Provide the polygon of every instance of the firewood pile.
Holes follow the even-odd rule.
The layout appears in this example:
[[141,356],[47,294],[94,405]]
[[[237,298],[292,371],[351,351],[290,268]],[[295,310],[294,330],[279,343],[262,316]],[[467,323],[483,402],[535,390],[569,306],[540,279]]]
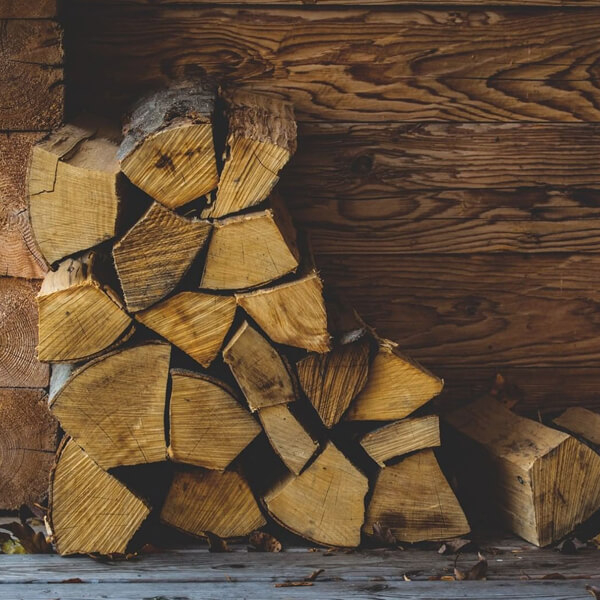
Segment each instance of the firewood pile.
[[[29,176],[30,218],[39,246],[52,267],[39,290],[39,359],[53,364],[49,406],[65,432],[51,477],[49,524],[58,553],[122,553],[151,511],[159,511],[161,522],[198,537],[241,538],[273,521],[312,542],[328,546],[355,547],[376,529],[386,528],[399,541],[443,540],[468,533],[469,524],[431,449],[440,445],[439,419],[424,406],[442,390],[443,381],[400,352],[395,342],[378,337],[335,292],[324,287],[305,238],[296,232],[282,200],[273,192],[279,173],[296,149],[296,126],[291,105],[274,98],[241,91],[219,94],[210,83],[185,83],[144,97],[127,116],[122,132],[89,115],[62,127],[33,148]],[[174,476],[159,506],[152,506],[114,475],[114,468],[171,461]],[[484,408],[482,415],[453,415],[453,425],[477,438],[495,417]],[[516,480],[537,466],[532,454],[530,462],[503,474]],[[564,441],[560,436],[545,448],[549,452]],[[500,467],[509,459],[500,448]],[[584,517],[581,509],[570,521]]]

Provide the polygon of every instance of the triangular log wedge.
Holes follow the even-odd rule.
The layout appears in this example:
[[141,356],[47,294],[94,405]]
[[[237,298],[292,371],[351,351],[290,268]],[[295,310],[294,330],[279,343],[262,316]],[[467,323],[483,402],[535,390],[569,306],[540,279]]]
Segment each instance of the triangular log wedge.
[[354,401],[346,414],[346,420],[390,420],[401,419],[409,415],[440,393],[444,382],[420,365],[397,350],[397,344],[388,340],[380,340],[379,349],[370,367],[369,375],[366,385]]
[[469,532],[470,528],[464,513],[458,501],[440,468],[432,450],[424,450],[406,458],[402,462],[382,469],[378,475],[367,511],[364,528],[365,533],[372,534],[375,522],[384,528],[388,528],[397,540],[411,543],[428,540],[442,540],[460,536]]
[[281,404],[286,404],[296,400],[295,389],[287,362],[264,337],[245,320],[223,350],[223,360],[230,368],[248,403],[249,408],[253,412],[264,407]]
[[93,360],[73,372],[63,387],[54,397],[51,404],[52,411],[59,420],[64,430],[104,469],[125,465],[133,465],[166,460],[166,445],[164,427],[164,417],[170,353],[170,345],[163,343],[149,342],[131,348],[121,349]]
[[142,99],[134,108],[124,130],[125,135],[118,154],[123,171],[131,181],[160,203],[170,208],[176,208],[205,195],[217,187],[218,177],[213,139],[212,122],[214,109],[215,89],[211,84],[199,83],[187,83],[154,93]]
[[274,450],[289,470],[296,475],[298,475],[316,451],[318,446],[301,424],[291,412],[287,405],[280,404],[264,408],[258,411],[259,418],[266,434]]
[[198,292],[182,292],[146,310],[136,314],[136,319],[163,337],[182,350],[203,366],[207,368],[218,354],[225,337],[231,326],[235,315],[236,303],[234,297],[207,294]]
[[207,240],[211,229],[210,224],[203,220],[183,218],[158,203],[154,203],[142,217],[113,248],[114,261],[123,290],[125,300],[128,310],[133,312],[145,309],[156,303],[173,290],[185,274]]
[[322,283],[317,273],[311,273],[301,279],[271,287],[242,294],[236,294],[237,302],[257,323],[274,342],[285,344],[321,353],[330,351],[330,337],[327,327],[327,318],[322,291]]
[[[514,533],[539,546],[545,546],[565,536],[600,508],[600,456],[588,447],[571,436],[530,419],[516,415],[492,397],[484,397],[464,407],[456,409],[443,417],[472,443],[465,457],[465,465],[474,455],[485,461],[482,467],[490,478],[489,490],[506,524]],[[472,474],[478,480],[465,483],[482,487],[481,471]]]
[[46,497],[48,490],[48,478],[53,465],[58,439],[58,423],[48,409],[46,393],[42,390],[32,389],[14,389],[0,388],[0,481],[0,510],[17,510],[24,504],[40,503]]
[[409,418],[394,422],[369,432],[361,438],[360,443],[370,457],[382,467],[386,466],[385,462],[393,458],[419,450],[440,446],[439,416],[435,415],[422,416],[424,417]]
[[266,521],[246,480],[237,470],[221,471],[189,468],[176,473],[161,512],[161,520],[167,524],[192,535],[203,537],[209,532],[223,538],[231,538],[242,537],[265,525]]
[[268,283],[296,270],[299,264],[299,253],[293,239],[287,239],[285,232],[278,224],[273,209],[231,217],[215,223],[204,266],[204,270],[200,284],[201,288],[220,290],[239,290],[251,288]]
[[226,99],[228,106],[228,129],[227,152],[215,202],[204,211],[203,216],[219,218],[257,204],[266,198],[279,179],[278,173],[296,150],[296,125],[291,104],[268,96],[237,90]]
[[236,399],[233,392],[226,385],[207,375],[177,369],[172,371],[172,388],[170,402],[170,445],[168,450],[170,458],[176,462],[180,462],[215,470],[224,470],[231,462],[260,432],[261,428],[252,416]]
[[51,478],[50,507],[50,525],[57,550],[61,555],[97,553],[102,554],[124,553],[130,540],[151,511],[149,506],[118,480],[98,466],[73,440],[63,442],[57,456],[57,462]]
[[300,383],[306,395],[318,413],[326,427],[330,428],[337,424],[352,401],[366,384],[369,368],[370,342],[364,337],[355,342],[338,346],[328,353],[324,354],[310,354],[297,363],[297,370]]
[[78,258],[68,258],[60,263],[56,271],[51,271],[46,275],[37,298],[39,313],[39,332],[38,359],[52,362],[84,360],[93,356],[124,339],[132,332],[132,319],[125,311],[120,299],[115,291],[107,285],[103,285],[96,273],[97,255],[93,252],[88,252]]
[[320,455],[297,477],[291,475],[279,482],[265,497],[265,502],[271,516],[283,526],[303,537],[316,543],[328,546],[355,547],[360,543],[360,534],[364,518],[364,499],[368,489],[368,479],[330,442]]
[[553,420],[554,424],[586,440],[596,446],[600,447],[600,414],[594,412],[582,407],[570,407],[558,417]]
[[117,152],[120,133],[91,120],[87,119],[76,124],[65,125],[33,148],[29,174],[29,210],[32,227],[40,249],[48,262],[52,263],[66,256],[92,247],[115,236],[121,199],[121,184]]

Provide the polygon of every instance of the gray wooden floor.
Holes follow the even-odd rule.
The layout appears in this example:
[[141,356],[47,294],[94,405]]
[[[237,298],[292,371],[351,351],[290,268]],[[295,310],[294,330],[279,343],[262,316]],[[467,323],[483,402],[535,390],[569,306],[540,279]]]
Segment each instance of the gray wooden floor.
[[[481,546],[489,562],[487,581],[464,582],[431,580],[452,573],[455,559],[453,555],[443,556],[432,550],[378,550],[349,553],[297,548],[278,554],[248,553],[244,547],[235,547],[233,553],[211,554],[203,547],[153,554],[122,562],[98,562],[87,557],[62,558],[55,555],[0,556],[0,600],[84,600],[99,599],[122,600],[236,600],[246,598],[269,598],[319,600],[340,599],[399,599],[440,600],[466,598],[481,600],[502,598],[511,599],[591,599],[585,585],[600,586],[600,550],[586,548],[573,555],[562,554],[552,549],[540,550],[518,539],[491,540]],[[280,583],[301,581],[318,569],[324,569],[311,586],[277,587]],[[467,569],[478,560],[474,553],[465,553],[458,557],[458,568]]]

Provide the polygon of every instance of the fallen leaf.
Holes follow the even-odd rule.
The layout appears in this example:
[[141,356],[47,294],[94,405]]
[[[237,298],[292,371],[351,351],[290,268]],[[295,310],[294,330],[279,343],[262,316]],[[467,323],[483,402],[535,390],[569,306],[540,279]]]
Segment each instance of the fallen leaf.
[[220,553],[226,552],[230,552],[226,541],[215,534],[206,530],[205,534],[208,540],[209,552]]
[[455,554],[468,546],[472,543],[471,540],[466,539],[462,538],[456,538],[454,539],[448,540],[442,544],[438,550],[438,553],[443,555],[450,554]]
[[597,549],[600,549],[600,534],[599,534],[589,540],[592,542]]
[[405,581],[411,581],[411,580],[406,574],[405,572],[403,575],[404,582]]
[[378,543],[383,546],[397,547],[398,543],[390,528],[382,526],[380,522],[375,522],[372,527],[373,531],[373,539]]
[[556,550],[564,554],[576,554],[579,549],[586,547],[586,544],[580,541],[577,537],[566,539],[556,546]]
[[84,583],[84,581],[78,577],[73,577],[75,578],[71,578],[60,581],[61,584],[80,584]]
[[247,550],[258,552],[282,552],[282,545],[275,537],[265,532],[255,531],[249,535],[249,542],[250,546]]
[[600,588],[595,586],[587,585],[586,584],[585,590],[597,600],[600,600]]
[[9,531],[14,538],[21,544],[27,554],[53,553],[52,547],[42,532],[35,532],[26,522],[13,522],[0,525],[0,529]]
[[455,567],[454,569],[454,573],[456,580],[482,580],[486,578],[488,564],[486,558],[480,553],[478,553],[478,562],[474,565],[467,571],[463,571]]
[[95,553],[91,553],[87,556],[101,563],[107,564],[115,562],[127,561],[132,560],[138,558],[138,553],[129,553],[123,554],[119,553],[101,554]]
[[2,542],[0,546],[3,554],[25,554],[27,553],[25,549],[21,543],[13,538],[9,537],[8,539]]

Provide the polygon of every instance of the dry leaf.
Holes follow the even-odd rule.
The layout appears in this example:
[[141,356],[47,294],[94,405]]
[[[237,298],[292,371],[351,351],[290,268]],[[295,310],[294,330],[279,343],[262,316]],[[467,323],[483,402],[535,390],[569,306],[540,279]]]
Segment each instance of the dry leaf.
[[205,534],[208,540],[209,548],[209,552],[219,553],[226,552],[230,552],[226,541],[215,534],[206,530]]
[[115,562],[126,561],[138,558],[138,553],[127,553],[125,554],[119,553],[101,554],[95,553],[91,553],[86,556],[100,563],[109,564]]
[[25,553],[34,554],[53,553],[52,547],[42,532],[36,532],[26,523],[14,522],[0,525],[0,529],[2,529],[10,532],[13,538],[17,540],[23,548]]
[[586,584],[585,590],[597,600],[600,600],[600,588],[595,586],[587,585]]
[[442,544],[438,550],[438,553],[444,555],[457,553],[471,544],[471,540],[466,539],[462,538],[457,538],[446,541]]
[[282,545],[275,537],[265,532],[255,531],[249,535],[249,542],[250,546],[248,549],[249,551],[264,552],[282,552]]
[[575,538],[564,539],[561,543],[556,546],[556,550],[564,554],[576,554],[579,549],[586,547],[586,544]]
[[592,542],[597,549],[600,549],[600,534],[599,534],[589,540]]
[[73,577],[75,578],[71,578],[60,581],[61,584],[81,584],[85,582],[81,579],[77,577]]
[[398,544],[396,539],[391,530],[387,527],[382,526],[378,521],[373,524],[373,539],[378,543],[383,546],[396,547]]
[[456,580],[482,580],[486,578],[487,570],[487,561],[484,556],[480,553],[478,553],[478,562],[469,569],[469,571],[463,571],[455,567],[454,572]]

